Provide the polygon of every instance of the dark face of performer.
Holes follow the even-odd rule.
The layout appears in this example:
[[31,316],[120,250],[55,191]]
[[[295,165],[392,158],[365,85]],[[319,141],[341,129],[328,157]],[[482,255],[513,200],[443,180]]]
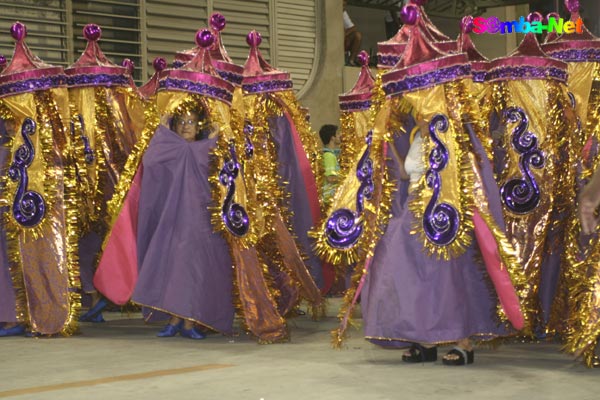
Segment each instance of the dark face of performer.
[[184,114],[175,116],[174,125],[174,131],[188,142],[191,142],[195,140],[199,129],[199,114],[194,111],[189,111]]

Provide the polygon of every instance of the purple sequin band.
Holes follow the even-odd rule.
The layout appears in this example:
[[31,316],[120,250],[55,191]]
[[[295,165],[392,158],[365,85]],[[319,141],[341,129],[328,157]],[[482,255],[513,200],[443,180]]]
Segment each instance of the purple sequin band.
[[600,62],[600,49],[593,48],[595,49],[578,49],[564,50],[553,52],[547,53],[552,57],[563,61],[572,62]]
[[53,76],[33,79],[15,82],[12,82],[0,85],[0,96],[3,96],[28,92],[51,89],[57,87],[64,86],[67,80],[65,75],[57,75]]
[[485,71],[473,71],[472,74],[472,78],[474,82],[483,82],[486,80],[487,72]]
[[230,72],[226,71],[217,71],[221,78],[225,80],[238,86],[242,84],[243,79],[243,75]]
[[400,56],[392,55],[378,55],[378,64],[380,65],[392,67],[397,64],[400,58]]
[[67,82],[68,86],[72,87],[91,86],[125,86],[129,85],[129,79],[124,75],[100,74],[80,74],[82,75],[67,76]]
[[551,78],[565,83],[567,79],[567,71],[553,67],[544,67],[522,66],[516,67],[512,66],[510,67],[503,67],[494,69],[488,72],[486,76],[486,80],[511,79],[544,79]]
[[372,103],[371,100],[367,100],[363,101],[347,102],[340,103],[340,107],[341,111],[362,111],[367,110],[370,108]]
[[275,91],[288,90],[293,88],[293,82],[290,80],[283,80],[281,81],[267,81],[254,83],[250,84],[246,84],[242,85],[243,91],[249,93],[255,93],[270,92]]
[[446,68],[442,68],[419,76],[408,77],[402,80],[385,84],[383,87],[386,95],[391,95],[405,92],[409,92],[453,81],[457,79],[470,76],[471,72],[470,65],[458,65]]
[[227,90],[217,87],[208,85],[204,83],[194,82],[186,80],[180,80],[171,78],[167,78],[159,82],[159,88],[174,90],[179,90],[196,93],[219,99],[231,104],[233,97],[232,93]]
[[174,60],[172,64],[172,68],[176,69],[181,68],[184,64],[185,66],[185,62],[178,60]]

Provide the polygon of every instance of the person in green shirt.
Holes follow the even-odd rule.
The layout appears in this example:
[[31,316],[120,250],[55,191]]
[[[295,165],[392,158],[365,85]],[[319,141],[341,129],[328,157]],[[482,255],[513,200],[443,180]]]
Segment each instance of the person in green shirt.
[[331,200],[334,194],[338,183],[340,179],[339,174],[340,167],[338,161],[340,140],[337,135],[338,128],[336,125],[326,124],[321,127],[319,134],[323,144],[324,179],[323,188],[323,200],[325,204],[328,204]]

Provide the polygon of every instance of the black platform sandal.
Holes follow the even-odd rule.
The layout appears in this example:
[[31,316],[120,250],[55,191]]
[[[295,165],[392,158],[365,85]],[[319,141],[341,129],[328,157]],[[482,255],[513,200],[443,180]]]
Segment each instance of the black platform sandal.
[[403,354],[402,357],[402,361],[409,363],[432,362],[437,361],[437,347],[427,348],[417,343],[413,343],[409,349],[409,355]]
[[[444,365],[457,366],[472,364],[474,361],[474,350],[468,351],[459,347],[455,347],[447,353],[442,360]],[[455,355],[458,357],[456,358],[449,359],[445,357],[449,355]]]

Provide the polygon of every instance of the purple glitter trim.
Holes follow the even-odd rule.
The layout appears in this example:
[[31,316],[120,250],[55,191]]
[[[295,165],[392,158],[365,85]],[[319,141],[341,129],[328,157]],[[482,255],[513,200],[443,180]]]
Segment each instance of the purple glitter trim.
[[378,64],[381,65],[388,66],[392,67],[397,64],[400,59],[400,56],[392,55],[378,55]]
[[226,71],[217,71],[221,78],[225,80],[238,86],[242,84],[243,79],[243,75],[230,72]]
[[542,67],[522,66],[516,67],[512,66],[510,67],[503,67],[491,70],[487,73],[486,80],[509,79],[542,79],[551,78],[565,83],[567,79],[567,71],[553,67]]
[[338,209],[331,214],[326,223],[325,232],[328,244],[333,247],[339,249],[350,249],[357,243],[363,232],[363,225],[364,221],[360,218],[363,212],[365,199],[371,200],[374,189],[373,174],[373,162],[370,156],[373,135],[372,130],[367,133],[365,140],[367,146],[357,166],[356,172],[356,176],[361,184],[357,192],[356,205],[356,212],[346,208]]
[[516,107],[510,107],[505,112],[508,122],[513,123],[518,122],[518,125],[513,129],[511,141],[513,147],[519,155],[519,167],[523,178],[513,178],[506,182],[501,188],[500,192],[502,201],[511,212],[518,214],[527,214],[535,210],[540,201],[541,193],[540,189],[534,175],[531,171],[530,166],[539,169],[545,167],[545,155],[538,147],[538,138],[534,133],[528,130],[529,124],[527,115],[523,109]]
[[370,99],[365,101],[345,102],[340,103],[340,107],[341,111],[359,111],[366,110],[370,108],[372,103]]
[[290,80],[284,80],[282,81],[267,81],[254,83],[250,84],[245,84],[241,86],[243,90],[248,93],[257,93],[277,91],[284,90],[293,89],[293,82]]
[[46,90],[65,85],[66,81],[67,81],[66,76],[62,75],[53,76],[8,83],[0,85],[0,96],[4,96],[12,94],[16,94],[41,90]]
[[224,163],[219,175],[219,180],[222,185],[226,186],[227,192],[226,197],[222,206],[222,219],[227,229],[234,235],[238,237],[243,237],[248,233],[250,225],[250,219],[244,207],[237,203],[233,199],[236,191],[235,180],[239,175],[240,167],[235,150],[234,142],[229,142],[229,149],[231,158]]
[[431,139],[435,146],[431,151],[429,155],[429,165],[430,167],[426,173],[426,178],[427,186],[433,190],[432,196],[425,210],[423,217],[423,229],[428,239],[435,244],[441,246],[448,245],[454,241],[457,235],[461,219],[459,213],[452,205],[443,202],[437,203],[442,189],[442,180],[441,171],[445,169],[449,161],[449,152],[447,148],[437,135],[436,130],[442,133],[447,132],[449,125],[448,118],[442,114],[438,114],[434,116],[429,124],[429,131]]
[[174,60],[172,64],[172,68],[177,69],[181,68],[184,64],[185,66],[185,62],[178,60]]
[[593,48],[595,49],[580,49],[562,50],[554,52],[548,53],[551,57],[558,59],[569,62],[584,62],[588,61],[593,62],[600,62],[600,49]]
[[469,77],[471,73],[470,65],[458,65],[440,69],[421,75],[412,77],[408,77],[402,80],[385,84],[383,88],[387,96],[400,93],[413,91],[452,81],[458,79],[458,78]]
[[179,80],[171,78],[167,78],[159,82],[159,88],[175,90],[181,90],[200,94],[223,100],[228,103],[231,103],[233,97],[232,93],[224,89],[217,87],[208,85],[204,83],[200,83],[184,80]]
[[15,152],[13,156],[13,161],[8,171],[9,178],[13,181],[18,181],[18,186],[14,198],[12,209],[13,216],[20,225],[29,228],[33,227],[40,223],[45,216],[46,206],[45,202],[41,194],[32,190],[28,190],[28,183],[29,181],[28,170],[35,158],[35,149],[29,136],[35,134],[37,124],[30,118],[26,118],[23,123],[21,129],[21,134],[23,139],[23,143]]
[[476,82],[483,82],[486,80],[487,72],[485,71],[473,71],[472,73],[473,81]]
[[71,87],[90,86],[127,86],[129,83],[129,78],[123,75],[101,74],[80,74],[82,75],[67,76],[67,85]]

